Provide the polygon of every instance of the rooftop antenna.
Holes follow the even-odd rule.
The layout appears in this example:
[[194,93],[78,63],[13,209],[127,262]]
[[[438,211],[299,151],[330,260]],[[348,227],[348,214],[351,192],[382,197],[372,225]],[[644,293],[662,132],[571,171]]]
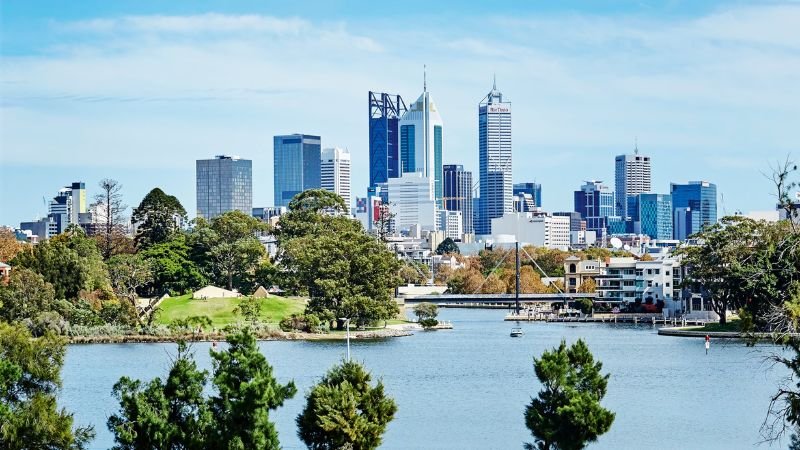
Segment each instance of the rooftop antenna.
[[493,90],[496,90],[496,73],[493,73]]
[[424,63],[423,68],[423,90],[425,93],[427,89],[426,86],[427,86],[426,81],[426,66]]
[[635,136],[635,147],[634,151],[637,156],[638,154],[638,136]]

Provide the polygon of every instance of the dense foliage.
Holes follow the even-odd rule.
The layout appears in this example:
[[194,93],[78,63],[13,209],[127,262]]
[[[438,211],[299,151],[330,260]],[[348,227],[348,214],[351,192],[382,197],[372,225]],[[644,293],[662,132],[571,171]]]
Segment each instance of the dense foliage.
[[333,450],[346,448],[356,450],[366,450],[378,448],[388,424],[397,412],[397,407],[394,401],[384,393],[384,386],[380,380],[374,387],[370,375],[358,362],[344,362],[333,367],[308,394],[306,406],[296,420],[298,427],[298,435],[310,450]]
[[600,401],[605,397],[609,375],[601,375],[602,363],[595,361],[584,341],[580,339],[569,348],[563,340],[559,346],[550,351],[545,351],[539,359],[534,359],[535,374],[542,385],[542,389],[525,410],[525,421],[535,440],[535,444],[525,443],[527,449],[550,450],[574,450],[581,449],[609,430],[614,420],[615,414],[601,406]]
[[167,242],[180,232],[188,220],[186,211],[180,202],[175,196],[167,195],[159,188],[153,188],[133,211],[131,221],[137,225],[137,230],[135,241],[137,249],[146,249],[154,245]]

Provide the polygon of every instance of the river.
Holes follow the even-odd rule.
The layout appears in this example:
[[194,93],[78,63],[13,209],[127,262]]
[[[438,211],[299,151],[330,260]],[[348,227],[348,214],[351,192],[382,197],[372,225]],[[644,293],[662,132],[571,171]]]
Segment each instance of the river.
[[[714,341],[707,356],[701,339],[658,336],[651,325],[522,323],[525,334],[521,339],[508,337],[513,323],[503,322],[504,310],[440,310],[440,319],[452,321],[455,329],[417,333],[413,336],[374,342],[352,342],[352,358],[363,362],[375,376],[383,378],[387,393],[395,398],[400,409],[386,432],[383,449],[518,449],[531,438],[523,419],[524,409],[540,386],[533,372],[532,359],[566,339],[569,343],[583,337],[611,377],[604,405],[617,413],[612,429],[589,448],[598,449],[711,449],[754,448],[761,439],[759,432],[771,396],[786,371],[779,368],[770,369],[763,359],[778,348],[768,346],[748,347],[738,342]],[[165,375],[175,344],[98,344],[69,346],[62,376],[65,385],[59,403],[75,413],[76,424],[94,424],[97,434],[91,449],[107,449],[113,445],[113,438],[106,428],[106,420],[119,406],[110,395],[113,384],[123,375],[146,380]],[[270,415],[277,424],[283,449],[304,449],[296,435],[294,419],[304,404],[303,394],[345,353],[345,342],[302,342],[274,341],[259,344],[281,383],[293,379],[298,387],[298,395]],[[198,365],[210,369],[209,343],[194,344]]]

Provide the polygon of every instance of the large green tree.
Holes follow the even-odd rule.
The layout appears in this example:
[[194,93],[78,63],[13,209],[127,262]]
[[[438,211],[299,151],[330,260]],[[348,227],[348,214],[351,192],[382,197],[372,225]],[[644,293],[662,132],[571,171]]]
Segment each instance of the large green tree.
[[51,284],[46,282],[41,275],[29,269],[23,268],[16,268],[11,275],[7,286],[0,285],[0,320],[12,322],[36,317],[40,313],[50,311],[54,308],[55,293]]
[[151,282],[145,285],[144,290],[149,295],[160,295],[166,293],[181,295],[201,287],[208,281],[196,263],[191,257],[192,253],[185,234],[177,233],[168,241],[151,245],[140,253],[145,260],[149,262],[153,276]]
[[336,230],[343,231],[355,231],[361,229],[360,222],[349,219],[347,207],[343,199],[338,195],[323,189],[310,189],[297,194],[288,205],[289,212],[280,217],[279,223],[274,231],[279,240],[284,242],[294,238],[326,233]]
[[155,244],[165,243],[169,240],[184,227],[188,220],[186,210],[176,197],[165,193],[159,188],[153,188],[133,211],[131,220],[137,227],[135,241],[137,249],[145,249]]
[[250,450],[280,449],[277,431],[273,422],[270,421],[269,412],[283,405],[284,401],[293,397],[297,391],[293,381],[283,385],[275,379],[272,368],[258,349],[255,336],[246,328],[242,333],[229,335],[227,339],[229,346],[226,351],[212,352],[213,374],[213,382],[217,392],[209,401],[210,409],[214,426],[210,433],[209,448]]
[[373,386],[370,374],[358,362],[344,362],[333,367],[308,394],[306,406],[296,420],[298,427],[298,435],[310,450],[333,450],[347,448],[355,450],[366,450],[378,448],[388,424],[397,412],[397,406],[393,399],[385,394],[383,385],[380,380]]
[[61,387],[60,373],[66,350],[66,341],[48,333],[43,337],[34,339],[25,326],[0,323],[0,448],[11,450],[55,449],[74,450],[83,449],[95,434],[90,426],[73,428],[74,423],[73,416],[64,409],[58,410],[56,402],[57,394]]
[[111,257],[108,262],[108,268],[110,280],[114,291],[117,297],[133,304],[138,296],[137,291],[153,280],[153,275],[151,265],[149,261],[139,254],[119,254]]
[[602,407],[600,403],[606,393],[609,375],[601,375],[602,363],[595,361],[585,342],[580,339],[569,348],[563,340],[559,346],[550,351],[545,351],[539,359],[534,358],[534,367],[536,375],[542,385],[542,389],[525,410],[525,421],[535,440],[534,444],[526,443],[524,448],[543,450],[580,450],[609,430],[615,417],[614,413]]
[[453,239],[448,237],[441,242],[437,247],[435,252],[437,255],[452,254],[460,254],[460,250],[458,246]]

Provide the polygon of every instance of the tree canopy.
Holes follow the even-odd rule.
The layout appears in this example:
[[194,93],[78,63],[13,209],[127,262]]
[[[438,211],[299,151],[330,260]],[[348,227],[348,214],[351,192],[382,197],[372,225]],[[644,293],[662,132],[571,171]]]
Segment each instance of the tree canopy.
[[448,237],[441,242],[437,247],[435,251],[436,255],[455,254],[460,254],[460,250],[458,246],[453,239]]
[[138,226],[135,239],[136,247],[140,249],[146,249],[153,245],[166,242],[182,229],[188,220],[186,211],[178,199],[174,196],[165,194],[160,188],[153,188],[133,211],[131,218],[132,222]]

